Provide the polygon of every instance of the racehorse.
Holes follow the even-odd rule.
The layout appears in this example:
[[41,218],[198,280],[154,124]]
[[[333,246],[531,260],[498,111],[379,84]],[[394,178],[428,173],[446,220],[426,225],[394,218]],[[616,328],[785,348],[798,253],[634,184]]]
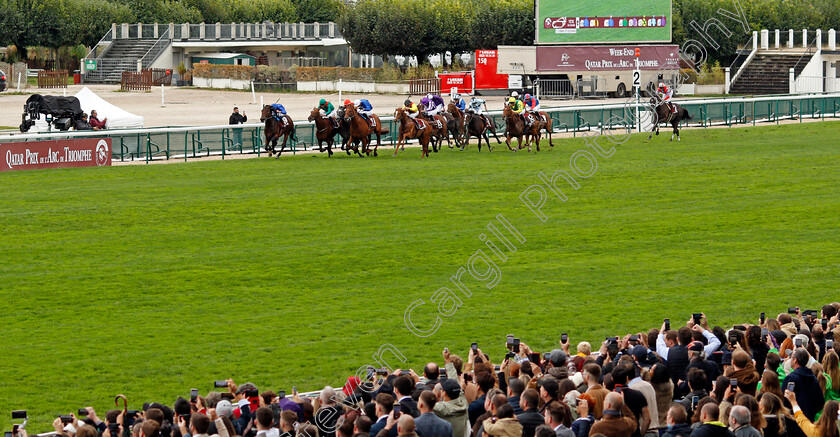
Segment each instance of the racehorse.
[[451,149],[452,148],[448,131],[448,123],[449,121],[445,115],[445,113],[440,115],[430,116],[425,112],[422,112],[420,117],[428,122],[433,131],[431,140],[434,153],[437,153],[442,145],[444,137]]
[[659,136],[659,127],[660,123],[671,123],[673,130],[671,142],[676,134],[678,141],[681,141],[679,131],[679,123],[684,120],[691,120],[692,118],[686,109],[674,103],[677,110],[674,114],[665,102],[656,97],[652,97],[649,103],[654,115],[652,130],[647,140],[650,140],[654,132]]
[[352,143],[354,149],[358,154],[357,147],[358,142],[362,142],[362,151],[369,156],[371,137],[375,133],[377,140],[376,146],[374,148],[374,156],[378,156],[378,147],[381,142],[381,135],[389,133],[388,128],[383,128],[380,120],[378,116],[374,114],[369,115],[369,121],[364,118],[356,109],[352,103],[345,107],[345,117],[349,119],[350,131],[349,143]]
[[[264,105],[261,111],[260,121],[265,123],[264,136],[265,134],[265,149],[268,153],[269,157],[276,153],[278,158],[286,146],[289,136],[293,141],[297,141],[294,124],[291,118],[285,114],[281,117],[286,120],[286,124],[276,118],[272,112],[270,105]],[[281,136],[284,136],[280,152],[276,152],[277,142]]]
[[[525,116],[534,117],[534,123],[538,124],[540,130],[545,129],[549,139],[549,146],[554,147],[551,134],[553,130],[553,122],[551,118],[547,113],[543,112],[533,113],[527,114]],[[536,149],[539,151],[539,144]]]
[[464,138],[460,149],[464,151],[464,147],[468,145],[471,137],[474,136],[478,139],[479,152],[481,149],[481,139],[484,138],[489,151],[492,151],[487,133],[489,131],[493,134],[498,144],[502,144],[498,136],[492,123],[488,124],[483,118],[468,108],[465,121]]
[[[465,133],[464,114],[454,103],[448,103],[447,110],[451,117],[447,124],[448,131],[451,132],[455,140],[456,145],[463,149],[462,142],[462,137]],[[449,144],[450,149],[454,147]]]
[[428,121],[421,120],[422,125],[420,127],[415,121],[411,119],[403,108],[396,108],[394,115],[394,120],[400,123],[398,139],[393,156],[397,156],[397,153],[402,145],[404,150],[405,142],[409,139],[418,139],[419,143],[422,147],[422,153],[421,157],[429,157],[429,151],[428,146],[431,139],[433,129]]
[[529,152],[531,151],[531,145],[532,138],[536,138],[537,151],[539,151],[540,131],[538,122],[526,127],[524,118],[513,112],[513,110],[506,104],[503,111],[503,115],[506,123],[506,143],[510,151],[515,149],[510,147],[511,138],[517,138],[518,142],[518,150],[522,150],[522,138],[525,137],[525,141]]
[[316,107],[311,111],[307,121],[313,122],[314,120],[316,131],[316,138],[318,142],[319,151],[323,152],[324,150],[321,144],[326,143],[328,156],[332,157],[333,153],[331,149],[334,141],[335,135],[341,133],[341,122],[339,119],[339,125],[337,128],[330,119],[322,115],[320,108]]

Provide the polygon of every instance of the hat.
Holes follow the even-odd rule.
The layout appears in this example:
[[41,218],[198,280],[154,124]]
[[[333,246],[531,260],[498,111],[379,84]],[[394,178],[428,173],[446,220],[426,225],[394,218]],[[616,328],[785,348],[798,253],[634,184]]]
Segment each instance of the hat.
[[567,359],[566,353],[559,349],[553,349],[549,354],[549,358],[551,362],[554,366],[560,366],[564,365]]
[[344,103],[345,107],[346,105],[350,105],[352,103],[349,99],[345,99]]
[[326,100],[322,98],[321,100],[320,98],[319,105],[324,105],[326,104]]
[[216,413],[220,416],[231,417],[233,413],[233,407],[229,400],[220,400],[216,405]]
[[360,378],[353,376],[347,378],[347,383],[344,385],[343,390],[344,393],[349,396],[354,393],[355,389],[359,386],[360,382]]
[[459,397],[461,393],[461,388],[460,384],[457,380],[451,379],[447,379],[442,382],[442,387],[445,392],[450,399],[455,399]]
[[698,352],[702,352],[704,349],[702,342],[698,341],[694,341],[688,347],[689,351]]

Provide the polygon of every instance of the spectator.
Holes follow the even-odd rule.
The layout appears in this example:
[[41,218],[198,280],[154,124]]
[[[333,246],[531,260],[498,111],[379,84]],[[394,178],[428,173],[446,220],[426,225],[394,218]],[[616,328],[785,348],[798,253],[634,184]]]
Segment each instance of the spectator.
[[700,417],[700,424],[691,435],[691,437],[734,437],[734,434],[722,423],[718,421],[718,417],[720,414],[719,406],[713,402],[709,402],[702,406]]
[[247,117],[243,110],[241,114],[238,107],[234,107],[232,113],[229,118],[229,124],[234,125],[243,124],[247,122]]
[[76,121],[75,126],[74,124],[74,129],[78,131],[83,130],[93,130],[93,127],[89,124],[88,119],[88,115],[85,113],[83,113],[80,119]]
[[691,368],[687,374],[688,384],[690,391],[680,403],[688,413],[693,414],[697,403],[701,399],[709,395],[705,389],[706,383],[706,376],[702,369],[696,368]]
[[[697,368],[703,371],[706,377],[704,388],[706,392],[711,392],[713,388],[712,383],[720,374],[720,367],[715,363],[706,359],[706,354],[702,342],[698,341],[694,341],[689,346],[689,352],[688,353],[690,362],[686,370],[687,374],[692,369]],[[686,393],[691,391],[687,385],[682,385],[680,388],[681,392]]]
[[600,433],[612,437],[631,437],[638,428],[637,421],[632,417],[622,416],[622,412],[625,407],[622,396],[616,393],[609,393],[604,400],[604,405],[603,418],[592,425],[589,435],[594,435]]
[[336,394],[334,389],[330,386],[325,386],[321,391],[319,396],[316,400],[314,419],[314,423],[318,428],[320,437],[335,437],[335,431],[337,427],[337,423],[343,412],[342,408],[335,404]]
[[387,417],[387,421],[385,426],[375,437],[386,437],[395,432],[395,435],[402,437],[418,437],[415,431],[415,422],[413,417],[408,414],[400,414],[399,419],[394,419],[394,412],[392,411]]
[[667,425],[661,437],[689,437],[693,430],[688,422],[688,417],[685,409],[680,404],[676,404],[667,410],[665,422]]
[[738,380],[738,386],[741,392],[755,396],[758,383],[760,378],[749,355],[744,350],[735,350],[732,354],[732,366],[724,373],[725,375]]
[[466,435],[468,428],[468,404],[466,398],[458,381],[457,373],[453,363],[450,360],[450,355],[448,350],[444,350],[444,356],[447,379],[435,386],[435,393],[440,400],[436,403],[433,410],[436,415],[449,422],[452,427],[453,436],[458,437]]
[[144,437],[160,437],[160,431],[161,427],[160,423],[154,420],[147,419],[142,422],[139,436]]
[[280,431],[282,431],[279,437],[293,437],[295,433],[295,423],[297,423],[297,415],[295,412],[288,410],[283,410],[280,415]]
[[[272,427],[274,419],[273,412],[269,407],[261,407],[256,410],[255,417],[255,425],[257,429],[257,437],[279,437],[279,429]],[[194,415],[201,414],[197,413]]]
[[771,350],[768,354],[765,361],[765,369],[772,371],[777,374],[778,380],[780,384],[781,384],[786,376],[783,366],[781,364],[781,359],[779,355],[775,352]]
[[520,405],[520,397],[525,389],[525,383],[521,380],[516,378],[512,378],[508,384],[507,401],[514,409],[515,414],[518,415],[523,412]]
[[496,416],[485,420],[483,426],[485,436],[508,437],[523,437],[523,427],[516,418],[513,413],[513,408],[506,404],[499,407]]
[[498,409],[501,405],[507,404],[507,398],[503,395],[499,389],[491,388],[485,400],[485,408],[486,412],[480,416],[478,418],[473,426],[472,431],[472,436],[480,436],[483,432],[482,425],[483,427],[483,421],[489,418],[496,416]]
[[545,412],[545,424],[549,425],[554,431],[557,437],[576,437],[572,430],[564,425],[564,421],[568,420],[566,409],[560,402],[554,401],[547,405]]
[[440,374],[439,371],[439,366],[433,362],[428,362],[424,368],[424,372],[423,377],[420,377],[418,383],[423,386],[432,389],[439,383]]
[[523,392],[520,401],[520,405],[524,412],[515,417],[521,425],[522,431],[522,437],[534,437],[535,431],[537,427],[545,422],[545,418],[538,412],[539,404],[539,393],[533,389],[528,389]]
[[401,414],[408,414],[415,418],[419,417],[419,412],[416,401],[411,398],[411,394],[414,390],[414,382],[409,376],[401,375],[394,379],[393,386],[397,401],[400,406]]
[[599,384],[599,382],[601,375],[601,367],[594,363],[584,365],[582,374],[584,382],[587,384],[587,388],[586,393],[593,397],[596,403],[592,413],[596,420],[600,420],[601,419],[604,406],[604,400],[609,391]]
[[365,415],[361,415],[354,421],[354,432],[353,437],[370,437],[370,430],[373,423],[370,417]]
[[437,402],[437,398],[434,392],[427,390],[423,390],[419,396],[418,409],[420,414],[415,421],[416,432],[424,437],[454,437],[452,431],[452,425],[447,421],[436,416],[433,412]]
[[627,383],[628,387],[641,393],[644,397],[646,401],[649,414],[650,423],[647,429],[658,429],[661,423],[665,423],[659,421],[659,411],[657,401],[656,392],[652,384],[641,377],[641,373],[635,366],[635,362],[627,360],[628,372],[628,378],[631,378]]
[[766,369],[762,375],[759,391],[759,396],[764,393],[770,393],[776,395],[780,399],[784,398],[778,376],[775,372]]
[[840,366],[837,353],[833,349],[829,349],[823,356],[822,365],[824,371],[830,381],[825,390],[825,400],[840,400]]
[[[379,432],[386,427],[388,419],[392,410],[393,410],[394,400],[393,396],[387,393],[379,393],[376,397],[375,401],[376,409],[376,415],[377,419],[371,427],[370,432],[371,437],[378,436]],[[396,437],[397,433],[396,428],[391,427],[389,437]]]
[[595,404],[595,400],[590,395],[583,393],[578,397],[577,401],[576,410],[578,417],[572,424],[571,429],[576,437],[585,437],[589,435],[591,427],[595,420],[591,412]]
[[789,390],[785,390],[785,396],[791,404],[794,416],[797,423],[800,428],[807,437],[838,437],[837,419],[838,411],[838,406],[840,406],[837,401],[829,401],[825,403],[822,413],[819,419],[816,423],[806,417],[806,413],[797,402],[801,396]]
[[541,425],[536,429],[535,433],[535,437],[556,437],[557,434],[555,432],[549,425]]
[[670,378],[667,367],[663,363],[658,363],[651,367],[649,374],[651,384],[655,391],[659,426],[666,423],[666,417],[673,400],[674,385]]
[[[567,364],[568,356],[562,349],[553,349],[549,354],[548,360],[546,363],[546,373],[552,376],[558,380],[562,380],[568,378],[569,374],[569,370]],[[568,347],[568,339],[567,342],[563,347]]]
[[759,405],[760,411],[768,424],[762,431],[766,437],[777,437],[786,436],[788,437],[801,436],[802,434],[791,413],[784,405],[782,398],[770,393],[766,393],[760,396]]
[[486,412],[484,405],[487,392],[494,386],[495,382],[492,373],[485,371],[479,371],[475,373],[475,380],[478,387],[478,393],[481,395],[475,399],[468,407],[470,426],[473,426],[476,422],[477,418]]
[[618,393],[618,386],[624,387],[620,392],[623,397],[623,402],[632,413],[637,421],[638,428],[632,435],[639,437],[647,433],[650,426],[651,420],[650,409],[646,399],[642,393],[636,390],[627,387],[628,378],[633,375],[633,368],[631,364],[621,360],[615,367],[611,373],[612,381],[612,385],[607,384],[607,388],[614,387]]
[[665,323],[663,323],[661,331],[656,340],[656,352],[665,363],[668,368],[672,380],[675,384],[681,380],[685,380],[686,374],[686,369],[689,363],[688,350],[688,345],[692,340],[691,328],[686,327],[682,327],[678,331],[665,331]]
[[98,115],[96,110],[92,110],[90,116],[89,123],[94,130],[99,130],[106,129],[107,118],[100,121],[97,115]]
[[757,430],[763,430],[767,425],[765,418],[760,412],[759,404],[755,397],[742,393],[736,396],[736,406],[742,406],[747,408],[751,417],[750,425]]
[[297,432],[296,437],[319,437],[319,429],[315,426],[307,423],[307,424],[302,425],[297,428]]
[[805,349],[801,348],[794,351],[791,359],[793,371],[787,376],[783,382],[782,387],[785,392],[785,397],[790,399],[787,392],[792,391],[795,396],[798,406],[804,415],[808,420],[813,422],[817,413],[822,409],[824,402],[824,396],[820,388],[818,380],[813,373],[807,366],[810,356]]
[[737,405],[732,407],[729,414],[729,425],[736,437],[763,437],[759,431],[750,425],[751,417],[751,413],[746,407]]

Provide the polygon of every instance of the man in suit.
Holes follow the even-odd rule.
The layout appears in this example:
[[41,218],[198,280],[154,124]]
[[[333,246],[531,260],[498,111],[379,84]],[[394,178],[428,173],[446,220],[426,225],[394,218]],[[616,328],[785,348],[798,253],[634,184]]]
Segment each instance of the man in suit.
[[[377,436],[379,432],[387,426],[387,420],[393,408],[394,402],[394,397],[386,393],[381,393],[376,396],[375,403],[375,413],[377,417],[377,421],[372,425],[369,432],[370,436]],[[397,431],[396,427],[392,427],[389,431],[388,437],[397,437]]]
[[474,426],[478,417],[484,414],[486,411],[484,406],[487,392],[494,386],[495,382],[493,375],[485,371],[480,371],[475,374],[476,383],[478,387],[480,396],[476,400],[469,404],[468,410],[469,416],[470,426]]
[[511,378],[511,379],[508,385],[507,394],[507,401],[514,409],[515,414],[517,415],[523,412],[520,405],[520,398],[522,393],[525,389],[525,385],[523,381],[517,378]]
[[[636,420],[632,417],[632,413],[625,407],[623,399],[621,395],[612,391],[604,398],[604,409],[602,419],[593,424],[590,430],[590,435],[601,434],[613,437],[631,437],[638,427]],[[623,417],[622,411],[626,411],[628,415]]]
[[405,415],[401,414],[398,419],[394,419],[394,414],[392,411],[387,417],[386,425],[375,437],[387,437],[393,429],[397,432],[398,437],[418,437],[418,435],[415,431],[415,423],[414,418],[406,414]]
[[451,424],[447,421],[436,416],[433,412],[438,397],[431,391],[425,390],[420,394],[418,408],[420,414],[415,421],[415,428],[417,433],[422,437],[453,437],[452,428]]
[[401,414],[408,414],[414,418],[417,418],[420,414],[417,404],[411,397],[414,387],[413,379],[408,376],[403,375],[398,377],[393,381],[394,392],[401,410]]
[[782,390],[789,390],[789,384],[794,383],[793,391],[796,396],[796,400],[803,413],[810,421],[815,422],[814,418],[817,412],[821,411],[824,405],[825,399],[816,377],[807,365],[811,357],[806,349],[800,347],[793,352],[792,359],[792,368],[794,369],[784,380],[782,384]]
[[520,405],[524,412],[516,416],[517,419],[522,426],[522,437],[534,437],[536,428],[545,423],[545,417],[538,412],[539,402],[539,391],[532,389],[527,389],[522,394],[520,400]]

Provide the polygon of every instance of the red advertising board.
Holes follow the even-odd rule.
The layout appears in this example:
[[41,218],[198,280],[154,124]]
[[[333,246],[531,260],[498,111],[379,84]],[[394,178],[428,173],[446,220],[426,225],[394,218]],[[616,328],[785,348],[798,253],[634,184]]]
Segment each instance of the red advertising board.
[[498,59],[496,50],[476,50],[475,85],[475,89],[508,89],[508,74],[497,74],[497,65]]
[[678,45],[635,46],[631,45],[607,45],[603,46],[536,46],[537,71],[603,71],[636,70],[635,49],[639,48],[638,66],[639,70],[657,70],[668,65],[677,66],[679,62]]
[[76,167],[111,166],[111,138],[82,138],[77,139],[8,143],[0,143],[0,154],[3,160],[0,171]]
[[451,93],[452,88],[457,88],[459,93],[473,93],[473,72],[469,71],[464,72],[453,72],[438,75],[440,79],[440,90],[441,94]]

